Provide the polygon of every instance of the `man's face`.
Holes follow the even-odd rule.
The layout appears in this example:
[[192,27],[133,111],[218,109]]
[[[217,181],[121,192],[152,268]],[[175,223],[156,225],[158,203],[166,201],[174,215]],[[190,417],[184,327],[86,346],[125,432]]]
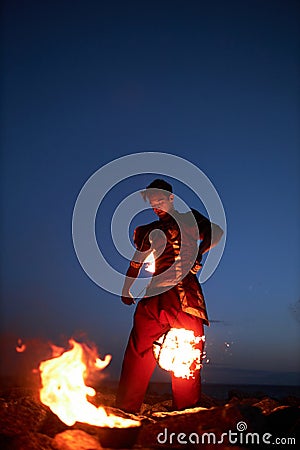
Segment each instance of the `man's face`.
[[173,205],[174,195],[170,193],[171,194],[166,194],[163,192],[159,192],[157,193],[151,193],[148,198],[151,206],[154,212],[159,218],[163,218],[165,216],[173,209]]

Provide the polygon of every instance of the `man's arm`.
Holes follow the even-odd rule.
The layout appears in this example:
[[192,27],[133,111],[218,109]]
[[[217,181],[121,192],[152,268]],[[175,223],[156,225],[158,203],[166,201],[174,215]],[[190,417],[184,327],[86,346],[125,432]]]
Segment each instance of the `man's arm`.
[[204,216],[197,211],[193,209],[193,213],[197,222],[199,230],[199,238],[201,242],[199,248],[196,260],[191,270],[192,273],[196,274],[202,267],[201,261],[202,259],[202,255],[207,252],[212,248],[216,246],[220,240],[223,234],[223,230],[217,225],[211,222]]
[[144,226],[140,226],[135,229],[134,234],[134,243],[137,249],[130,263],[130,265],[126,273],[125,279],[122,291],[121,299],[124,304],[129,305],[134,304],[135,301],[130,291],[130,289],[135,280],[138,276],[144,260],[147,257],[151,250],[148,250],[151,246],[148,240],[148,235],[147,231]]
[[221,238],[223,234],[223,230],[217,225],[213,223],[211,223],[207,220],[208,223],[205,223],[205,224],[202,231],[199,236],[201,241],[201,243],[199,247],[199,252],[202,255],[217,245]]
[[131,262],[129,267],[126,273],[126,275],[123,288],[122,290],[122,294],[121,298],[123,303],[127,305],[130,305],[135,303],[135,301],[130,291],[130,289],[136,278],[138,277],[142,264],[135,263]]

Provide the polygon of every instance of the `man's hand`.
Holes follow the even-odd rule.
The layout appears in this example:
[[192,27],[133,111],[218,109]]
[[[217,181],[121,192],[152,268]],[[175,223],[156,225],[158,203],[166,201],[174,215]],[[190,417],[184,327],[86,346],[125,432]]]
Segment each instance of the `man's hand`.
[[131,305],[136,303],[130,291],[130,288],[137,277],[139,273],[140,269],[140,267],[136,268],[130,264],[130,265],[126,273],[126,278],[125,276],[124,284],[122,290],[121,299],[123,303],[127,305]]
[[123,291],[122,294],[121,299],[124,304],[129,305],[135,304],[135,302],[134,298],[129,290],[127,291]]
[[202,267],[202,265],[200,261],[196,260],[194,264],[190,270],[191,273],[195,275]]

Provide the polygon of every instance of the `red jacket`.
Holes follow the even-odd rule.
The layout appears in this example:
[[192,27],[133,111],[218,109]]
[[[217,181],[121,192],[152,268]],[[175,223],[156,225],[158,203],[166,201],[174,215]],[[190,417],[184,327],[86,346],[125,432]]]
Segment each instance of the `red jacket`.
[[[172,288],[176,288],[180,298],[182,311],[201,318],[208,326],[209,323],[203,294],[196,273],[201,267],[202,255],[218,242],[222,234],[222,230],[197,211],[193,210],[186,213],[180,213],[175,210],[167,217],[136,228],[134,234],[134,242],[137,249],[130,264],[134,267],[141,267],[146,256],[153,252],[155,259],[155,271],[146,292],[146,296],[157,295]],[[211,226],[216,227],[213,232],[217,237],[217,242],[211,243]],[[214,232],[216,228],[218,233]]]

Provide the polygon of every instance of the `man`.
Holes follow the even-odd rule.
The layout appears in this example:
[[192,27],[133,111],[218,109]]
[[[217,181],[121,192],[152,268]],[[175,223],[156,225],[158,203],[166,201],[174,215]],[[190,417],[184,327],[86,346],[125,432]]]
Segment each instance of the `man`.
[[[137,249],[127,271],[122,294],[122,301],[127,305],[135,304],[130,288],[139,273],[145,258],[152,252],[155,258],[155,271],[146,291],[145,297],[139,301],[134,317],[134,323],[125,352],[116,403],[119,408],[134,413],[139,412],[152,374],[156,364],[153,352],[153,343],[171,328],[183,328],[194,331],[195,336],[203,336],[203,325],[209,325],[204,298],[196,274],[201,267],[202,255],[219,242],[223,233],[221,229],[195,210],[184,213],[180,213],[173,208],[174,196],[171,185],[164,180],[156,179],[142,193],[144,200],[148,200],[159,220],[136,228],[134,234],[134,242]],[[199,404],[201,389],[200,370],[196,370],[193,378],[185,379],[172,376],[173,408],[182,409]]]

